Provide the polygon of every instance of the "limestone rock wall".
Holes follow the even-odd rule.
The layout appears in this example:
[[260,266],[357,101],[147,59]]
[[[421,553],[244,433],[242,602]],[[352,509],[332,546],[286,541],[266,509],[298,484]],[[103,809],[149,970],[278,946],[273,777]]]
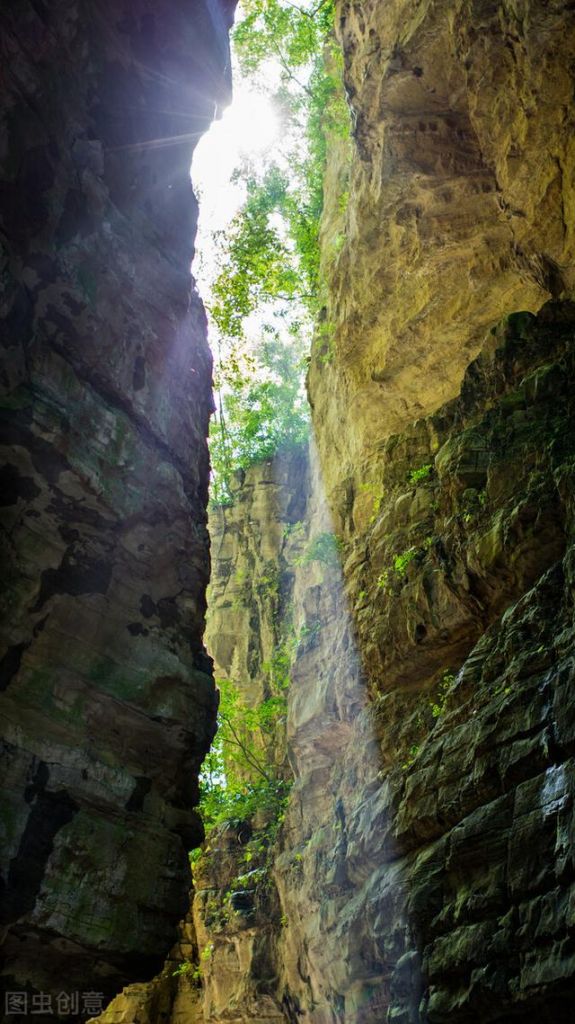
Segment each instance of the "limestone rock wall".
[[189,275],[197,210],[188,174],[193,146],[229,95],[228,29],[233,4],[213,0],[98,3],[8,3],[0,14],[2,82],[0,105],[1,442],[3,583],[0,662],[3,980],[7,990],[52,992],[94,990],[109,996],[128,980],[148,978],[162,962],[186,903],[189,874],[187,850],[202,839],[202,826],[195,812],[198,768],[215,726],[216,693],[202,640],[209,561],[206,511],[208,460],[205,438],[211,406],[211,365],[204,312]]
[[[328,170],[323,235],[326,306],[310,366],[309,387],[315,431],[305,523],[306,543],[333,533],[341,539],[341,562],[300,566],[293,575],[294,626],[306,636],[291,671],[287,741],[294,782],[286,821],[278,840],[273,871],[282,919],[267,939],[277,971],[273,993],[287,1020],[320,1024],[482,1024],[512,1021],[570,1022],[574,987],[572,818],[573,814],[573,340],[573,10],[565,3],[358,3],[341,0],[337,33],[344,49],[345,81],[354,119],[352,158],[340,143]],[[233,617],[222,646],[245,665],[247,620],[237,633]],[[227,544],[238,547],[234,534],[250,528],[235,522]]]
[[[335,567],[321,580],[302,577],[294,594],[304,622],[320,622],[312,644],[299,652],[292,672],[288,741],[296,780],[275,871],[285,924],[279,948],[285,1005],[291,1006],[291,1020],[382,1022],[570,1021],[575,970],[571,948],[574,871],[571,846],[573,803],[573,439],[572,383],[575,322],[572,305],[546,306],[539,317],[513,316],[491,336],[483,355],[468,368],[460,398],[386,443],[381,476],[358,490],[344,534],[344,580]],[[309,527],[316,531],[321,503],[321,475],[316,472]]]
[[[306,508],[309,495],[309,463],[305,449],[279,453],[274,460],[251,467],[238,483],[233,507],[211,511],[210,518],[214,571],[208,592],[209,610],[206,644],[213,658],[216,678],[232,681],[248,704],[254,707],[270,696],[270,673],[277,654],[286,658],[303,643],[295,632],[297,563],[304,553],[307,536]],[[280,1024],[284,1019],[279,984],[281,961],[278,957],[278,942],[284,925],[272,869],[273,853],[265,843],[249,846],[250,837],[265,823],[256,819],[214,829],[194,873],[193,915],[198,942],[204,1022],[210,1024],[223,1020],[238,1024],[250,1019]],[[273,759],[279,777],[291,774],[286,759],[285,722],[278,720],[273,739]]]
[[[189,913],[180,926],[180,937],[160,975],[149,985],[132,985],[124,990],[98,1019],[103,1024],[157,1024],[161,1020],[176,1024],[214,1024],[223,1020],[235,1024],[250,1020],[279,1024],[285,1019],[280,999],[278,945],[282,929],[282,913],[271,869],[273,854],[268,841],[249,842],[266,821],[257,818],[229,823],[212,830],[193,870],[194,889]],[[309,465],[306,451],[298,449],[251,468],[237,477],[233,507],[211,509],[210,520],[213,571],[208,594],[206,643],[213,658],[216,680],[231,680],[248,706],[254,708],[270,695],[270,675],[273,658],[285,650],[286,639],[294,649],[295,580],[307,537],[306,508],[309,495]],[[280,717],[274,730],[273,750],[267,753],[280,776],[290,775],[286,759],[286,724]],[[266,749],[262,741],[260,757],[265,761]]]
[[[457,1024],[538,1020],[545,1024],[570,1023],[575,966],[572,949],[575,867],[572,842],[575,744],[573,733],[573,520],[575,311],[571,303],[549,303],[538,316],[511,315],[487,338],[481,356],[468,367],[459,398],[387,441],[372,475],[353,494],[341,536],[341,561],[324,540],[335,535],[317,451],[311,446],[310,468],[254,467],[238,488],[235,507],[220,513],[214,529],[214,556],[223,559],[214,576],[210,630],[219,675],[229,674],[257,700],[262,688],[260,636],[273,636],[279,604],[260,587],[276,567],[296,638],[288,702],[287,749],[294,781],[270,872],[268,856],[245,863],[246,823],[213,832],[195,873],[193,970],[179,980],[168,1021],[309,1021],[313,1024],[382,1023]],[[157,989],[127,992],[104,1021],[158,1022]],[[162,991],[174,985],[173,964]]]
[[341,3],[337,15],[355,131],[351,151],[340,143],[328,173],[323,241],[328,298],[308,377],[315,430],[309,459],[254,467],[238,482],[235,504],[214,518],[212,608],[208,637],[218,676],[233,679],[254,705],[265,695],[266,669],[284,621],[297,639],[293,652],[285,744],[294,786],[273,855],[245,862],[244,849],[251,822],[214,832],[199,864],[192,913],[160,979],[144,989],[128,988],[102,1019],[111,1022],[256,1021],[327,1024],[505,1024],[510,1021],[570,1024],[575,975],[573,821],[574,768],[573,577],[574,366],[573,249],[573,5],[473,0]]
[[548,298],[574,295],[574,149],[572,79],[575,56],[575,27],[572,7],[561,0],[503,3],[494,0],[364,0],[341,0],[337,5],[337,33],[344,52],[345,84],[354,123],[354,143],[349,178],[326,191],[327,220],[331,225],[339,212],[340,251],[323,250],[327,278],[326,321],[310,369],[310,397],[315,408],[323,470],[330,495],[361,475],[363,463],[375,453],[381,440],[457,395],[464,372],[491,326],[514,310],[536,311]]
[[568,853],[573,801],[569,706],[573,699],[572,517],[573,245],[573,10],[563,3],[339,3],[338,34],[344,49],[345,83],[355,122],[351,165],[342,167],[339,143],[327,183],[323,265],[328,283],[323,321],[312,356],[309,387],[319,457],[310,510],[310,530],[325,498],[343,548],[343,565],[320,588],[303,578],[296,606],[322,623],[315,644],[299,656],[292,675],[288,736],[295,776],[285,844],[276,861],[277,884],[286,923],[280,949],[292,1020],[444,1022],[570,1019],[575,966],[571,958],[573,866]]

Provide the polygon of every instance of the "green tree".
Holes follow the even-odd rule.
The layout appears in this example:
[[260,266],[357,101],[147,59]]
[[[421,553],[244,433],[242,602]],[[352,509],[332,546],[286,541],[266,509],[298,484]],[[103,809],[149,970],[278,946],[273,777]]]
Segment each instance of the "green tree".
[[[244,15],[234,31],[234,43],[241,74],[255,81],[266,77],[270,58],[279,69],[279,82],[274,99],[283,121],[282,142],[272,161],[257,169],[249,161],[235,171],[235,180],[244,182],[246,199],[228,228],[217,235],[218,269],[208,306],[217,335],[218,358],[216,372],[217,409],[210,436],[213,477],[212,499],[218,504],[231,503],[234,472],[275,454],[281,447],[301,443],[307,432],[309,419],[303,381],[315,318],[320,304],[319,226],[323,204],[323,181],[328,133],[349,133],[349,118],[342,92],[340,66],[333,47],[333,0],[306,6],[282,0],[244,0]],[[246,340],[246,323],[255,315],[259,320],[260,343]]]
[[200,782],[200,809],[207,830],[221,823],[249,820],[258,811],[266,813],[271,820],[275,820],[289,789],[282,756],[277,753],[283,747],[277,740],[285,727],[286,695],[280,691],[272,693],[256,707],[249,707],[231,681],[218,681],[220,692],[220,704],[218,712],[218,731],[211,749],[204,762]]

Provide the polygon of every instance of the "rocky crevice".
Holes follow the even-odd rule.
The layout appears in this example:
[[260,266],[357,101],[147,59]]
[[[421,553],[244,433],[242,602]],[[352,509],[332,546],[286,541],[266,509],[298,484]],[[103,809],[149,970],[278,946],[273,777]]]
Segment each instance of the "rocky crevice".
[[[213,514],[214,564],[207,638],[218,677],[233,680],[251,707],[265,698],[269,660],[288,629],[292,638],[287,718],[275,737],[293,780],[287,812],[272,846],[244,857],[256,820],[234,822],[213,832],[196,870],[196,894],[163,972],[150,984],[127,987],[101,1018],[110,1024],[264,1021],[323,1024],[495,1024],[514,1020],[558,1024],[572,1020],[574,899],[573,444],[573,14],[570,3],[339,2],[337,25],[354,125],[351,147],[335,141],[326,181],[322,262],[327,294],[308,376],[315,437],[308,455],[285,453],[237,478],[233,507]],[[5,186],[25,204],[32,242],[12,216],[3,230],[14,240],[6,263],[11,423],[6,543],[18,569],[10,576],[12,623],[3,664],[6,715],[15,721],[6,750],[16,814],[7,827],[13,850],[30,859],[28,909],[19,907],[6,944],[14,977],[34,955],[38,980],[54,977],[64,947],[71,976],[80,978],[88,955],[93,978],[110,988],[153,969],[182,905],[183,847],[201,833],[190,812],[199,762],[211,736],[216,701],[201,640],[206,575],[204,431],[209,411],[203,312],[183,273],[190,233],[173,222],[188,186],[170,179],[177,167],[164,151],[133,155],[130,145],[178,129],[146,118],[166,80],[148,76],[151,39],[181,82],[183,22],[165,28],[129,7],[100,69],[87,38],[77,48],[101,92],[92,107],[81,90],[70,99],[69,118],[90,116],[94,134],[70,142],[59,163],[32,115],[22,113],[17,131],[42,136]],[[202,51],[212,6],[200,4],[197,34],[188,40],[199,69],[196,117],[209,117],[202,97],[220,98],[225,45]],[[15,64],[34,104],[36,74],[24,53]],[[55,344],[36,328],[40,315],[66,336]],[[66,45],[80,30],[72,12],[59,27]],[[8,18],[10,47],[25,30]],[[117,277],[101,270],[113,253]],[[113,103],[119,94],[129,100],[118,116]]]
[[[286,742],[293,782],[286,817],[263,876],[246,873],[241,838],[250,822],[213,835],[200,864],[193,907],[197,945],[194,1001],[180,1004],[181,1019],[310,1021],[314,1024],[483,1024],[536,1019],[544,1024],[571,1021],[573,981],[573,623],[573,238],[568,225],[572,199],[573,13],[566,4],[432,3],[343,3],[338,3],[338,27],[354,124],[352,149],[335,140],[328,163],[322,243],[326,298],[308,376],[315,434],[308,461],[286,490],[284,456],[238,480],[234,508],[216,516],[209,638],[218,665],[253,702],[261,698],[261,662],[268,654],[277,602],[256,590],[259,577],[288,573],[292,626],[298,639],[290,671]],[[299,542],[286,550],[280,528],[296,495]],[[147,1002],[141,1020],[155,1021]]]

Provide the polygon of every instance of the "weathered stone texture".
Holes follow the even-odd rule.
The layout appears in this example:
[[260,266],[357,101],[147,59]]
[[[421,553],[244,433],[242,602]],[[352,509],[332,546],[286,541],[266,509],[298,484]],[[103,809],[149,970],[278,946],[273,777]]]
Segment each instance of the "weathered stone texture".
[[341,0],[337,5],[337,31],[344,50],[345,82],[354,121],[354,152],[349,180],[333,190],[333,175],[325,197],[330,225],[339,213],[340,251],[325,250],[327,329],[321,332],[310,374],[310,392],[319,425],[318,440],[326,482],[330,495],[370,457],[381,440],[456,396],[465,370],[492,325],[514,310],[536,311],[549,297],[574,296],[575,140],[572,78],[575,59],[575,19],[571,3],[531,0],[509,3],[481,0]]
[[[270,872],[270,851],[266,848],[251,850],[246,861],[246,842],[266,823],[263,819],[226,824],[211,831],[199,861],[194,864],[194,890],[190,915],[183,923],[179,941],[160,976],[150,985],[128,986],[99,1019],[102,1024],[122,1024],[126,1021],[152,1024],[166,1018],[172,1024],[214,1024],[221,1019],[236,1024],[249,1020],[278,1024],[285,1019],[279,999],[278,981],[281,968],[277,950],[282,925],[277,891]],[[213,657],[216,679],[233,681],[244,701],[253,709],[270,695],[270,664],[288,635],[293,637],[295,562],[306,544],[304,521],[309,489],[307,451],[298,449],[283,453],[274,460],[254,466],[236,480],[233,507],[211,509],[210,515],[213,573],[208,593],[209,609],[206,643]],[[280,719],[270,750],[261,740],[261,763],[274,763],[285,776],[285,723]]]
[[[323,242],[329,296],[309,375],[318,453],[312,450],[311,469],[282,462],[252,469],[239,481],[235,506],[215,520],[213,606],[209,635],[218,673],[234,679],[253,704],[265,695],[265,670],[287,607],[297,642],[289,696],[287,747],[294,783],[271,874],[257,861],[244,870],[242,825],[215,833],[198,870],[194,915],[160,981],[141,991],[129,989],[110,1008],[106,1021],[210,1020],[336,1024],[503,1024],[511,1021],[571,1024],[575,989],[573,819],[575,740],[573,650],[574,369],[573,256],[573,5],[560,2],[341,2],[338,25],[355,125],[351,169],[341,143],[328,172]],[[65,584],[75,597],[73,622],[86,601],[104,607],[101,541],[120,546],[123,533],[74,515],[83,546],[64,561],[55,540],[43,586],[26,596],[41,632],[16,634],[4,668],[8,676],[51,637],[44,605],[58,613]],[[144,645],[155,627],[178,638],[182,605],[196,594],[191,583],[165,590],[136,584],[122,571],[123,597],[99,619],[113,661],[118,624],[127,621]],[[130,500],[123,466],[121,494],[108,473],[105,504],[93,476],[77,498],[81,472],[52,463],[59,502],[115,523],[116,502]],[[35,764],[27,789],[36,818],[56,823],[64,837],[83,819],[77,788],[47,785],[45,768]],[[142,573],[180,571],[196,542],[179,536],[156,518]],[[31,469],[8,469],[6,484],[30,504],[48,500],[29,444]],[[343,541],[343,565],[296,557],[313,539],[336,531]],[[164,764],[157,778],[135,769],[128,796],[137,803],[166,798]],[[143,458],[135,480],[147,478],[152,506],[169,500],[171,475],[161,481]],[[121,174],[118,194],[143,235],[150,225]],[[105,794],[122,780],[116,755],[97,778]],[[174,980],[173,964],[187,959],[202,968],[202,996],[191,971]],[[70,429],[94,441],[84,399]],[[34,433],[53,449],[52,402]],[[153,380],[138,363],[130,380],[142,399]],[[180,452],[185,433],[178,418],[162,452]],[[130,431],[97,452],[101,460],[125,443],[131,467]],[[69,734],[65,695],[76,690],[60,686],[58,725]],[[139,886],[156,869],[149,863],[128,866]],[[162,665],[153,699],[180,670]],[[138,292],[154,326],[159,304]],[[349,172],[349,203],[335,193]],[[43,825],[38,832],[42,851],[53,841]],[[128,721],[120,738],[140,735]]]
[[[289,637],[291,650],[296,643],[294,616],[296,609],[295,585],[298,556],[302,555],[306,539],[305,518],[309,487],[309,469],[306,450],[280,452],[275,459],[250,468],[238,483],[233,507],[211,511],[210,518],[214,571],[208,592],[209,615],[205,641],[213,658],[216,678],[233,681],[245,701],[253,708],[270,696],[271,664]],[[282,914],[275,884],[270,873],[270,854],[264,844],[245,860],[245,844],[253,832],[265,824],[265,813],[262,819],[215,829],[194,871],[193,915],[200,954],[203,1020],[209,1024],[225,1019],[230,1024],[242,1024],[246,1020],[278,1024],[284,1020],[278,983],[282,960],[278,959],[278,941],[282,928]],[[276,764],[279,776],[286,776],[285,722],[279,721],[271,745],[262,739],[262,762]]]
[[[343,569],[331,559],[308,558],[316,539],[333,530],[317,453],[295,476],[267,465],[247,470],[233,507],[218,514],[213,553],[222,559],[214,578],[210,635],[221,666],[255,702],[263,693],[260,638],[274,634],[277,599],[260,584],[279,572],[291,602],[290,621],[296,637],[288,703],[287,746],[294,781],[270,876],[257,861],[244,864],[242,827],[215,831],[199,865],[193,914],[202,976],[201,1011],[205,1021],[309,1021],[315,1024],[461,1024],[516,1021],[570,1024],[575,971],[573,956],[573,800],[575,789],[573,594],[575,312],[570,303],[549,303],[538,315],[512,315],[492,333],[465,376],[459,398],[385,443],[362,486],[348,492],[347,517],[336,525],[343,539]],[[197,992],[179,989],[181,1003],[198,1015]],[[107,1024],[130,1018],[105,1016]]]
[[205,438],[211,403],[211,367],[204,312],[189,274],[197,209],[188,174],[193,145],[229,96],[228,5],[215,0],[102,3],[5,4],[0,15],[2,79],[0,107],[0,254],[2,330],[2,551],[3,579],[0,669],[2,732],[2,899],[4,982],[8,989],[116,991],[127,980],[149,977],[173,942],[175,926],[185,907],[189,875],[186,850],[201,839],[202,827],[194,811],[198,766],[214,732],[215,691],[202,641],[209,560],[206,515],[208,462]]
[[296,778],[283,848],[276,861],[278,888],[287,925],[279,952],[291,1001],[313,1021],[411,1022],[570,1021],[575,970],[571,946],[573,869],[570,833],[573,813],[573,469],[575,462],[572,386],[575,321],[572,305],[548,305],[537,319],[528,314],[508,318],[466,373],[460,398],[385,444],[378,474],[349,496],[348,517],[343,525],[347,603],[336,576],[318,591],[314,580],[302,580],[296,606],[317,611],[322,624],[312,647],[299,653],[292,675],[288,736]]

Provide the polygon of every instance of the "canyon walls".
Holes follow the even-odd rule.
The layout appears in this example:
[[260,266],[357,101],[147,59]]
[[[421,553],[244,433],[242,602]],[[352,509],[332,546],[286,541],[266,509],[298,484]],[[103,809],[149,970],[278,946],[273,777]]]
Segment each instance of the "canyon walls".
[[[313,444],[308,465],[300,459],[296,478],[285,456],[247,471],[237,488],[234,507],[217,512],[212,524],[217,570],[211,590],[209,635],[220,673],[257,702],[277,631],[288,620],[292,635],[286,742],[293,782],[284,819],[271,853],[245,858],[253,820],[215,829],[194,872],[195,967],[187,986],[188,1021],[307,1020],[317,1023],[402,1021],[406,1024],[506,1021],[570,1022],[575,964],[572,947],[575,876],[572,829],[575,783],[573,574],[575,309],[570,302],[547,303],[538,315],[513,314],[494,329],[464,377],[460,397],[386,441],[380,453],[381,476],[354,493],[339,562],[319,461]],[[104,1017],[111,1024],[127,1019],[119,1014]],[[268,588],[275,571],[280,591]]]
[[329,494],[374,454],[380,439],[435,409],[458,392],[465,368],[478,352],[488,330],[506,314],[524,309],[535,311],[546,299],[574,293],[574,118],[572,80],[575,51],[573,11],[565,0],[501,3],[496,0],[364,0],[342,0],[336,6],[336,32],[343,49],[345,86],[353,118],[353,157],[338,193],[332,180],[326,196],[326,222],[330,230],[323,238],[327,322],[310,371],[310,393],[320,428],[318,439]]
[[4,4],[0,18],[3,81],[0,100],[2,333],[2,550],[3,580],[0,666],[3,986],[32,1002],[34,995],[93,991],[105,1000],[129,980],[146,979],[161,965],[187,901],[189,848],[201,841],[203,829],[196,811],[198,769],[215,729],[216,692],[202,640],[209,561],[206,510],[208,478],[207,429],[211,406],[211,357],[206,343],[206,318],[189,273],[197,212],[188,172],[195,143],[230,97],[228,30],[234,4],[223,0],[29,3]]
[[[231,681],[252,710],[266,701],[277,656],[289,677],[286,712],[271,737],[279,776],[292,780],[290,795],[272,823],[259,813],[216,826],[194,868],[195,896],[186,916],[180,897],[187,881],[184,848],[202,835],[191,808],[199,762],[213,731],[216,699],[201,641],[207,563],[204,518],[209,367],[201,306],[188,289],[189,229],[179,245],[184,180],[169,146],[132,147],[155,112],[145,136],[166,139],[182,131],[172,88],[189,75],[201,128],[225,94],[225,36],[212,31],[213,6],[193,5],[194,25],[145,12],[79,25],[68,6],[58,23],[62,79],[35,93],[55,31],[40,4],[19,15],[45,42],[17,59],[19,117],[10,127],[35,154],[8,177],[11,242],[4,264],[10,344],[10,456],[6,473],[11,624],[3,670],[11,801],[5,827],[15,855],[6,898],[10,976],[21,979],[34,958],[37,985],[52,985],[64,954],[70,979],[109,992],[150,972],[167,948],[178,913],[184,920],[163,972],[150,984],[129,985],[100,1018],[110,1024],[312,1023],[317,1024],[569,1024],[575,977],[573,815],[575,783],[574,560],[573,76],[575,45],[574,5],[562,1],[339,1],[336,22],[353,122],[351,145],[331,145],[321,242],[325,299],[307,379],[314,422],[309,453],[284,453],[237,476],[232,507],[214,511],[211,522],[213,569],[207,637],[218,680]],[[10,15],[10,46],[26,30]],[[16,212],[26,202],[25,238]]]
[[[194,905],[204,947],[220,951],[220,987],[231,971],[234,983],[213,999],[215,961],[202,966],[205,1020],[262,1019],[280,1005],[286,1020],[330,1024],[482,1024],[513,1021],[566,1022],[572,1020],[575,871],[572,852],[575,741],[573,731],[573,350],[573,76],[575,27],[572,5],[486,2],[354,3],[338,3],[337,33],[344,52],[344,79],[354,121],[351,161],[337,141],[328,167],[322,240],[325,304],[308,374],[314,436],[309,466],[297,488],[306,492],[301,551],[293,566],[293,625],[298,638],[290,674],[286,745],[294,782],[273,857],[273,900],[280,900],[274,923],[269,907],[270,880],[243,882],[267,912],[247,924],[251,951],[265,939],[266,961],[240,954],[232,916],[213,915],[241,876],[242,846],[225,847],[220,837],[203,855]],[[220,588],[214,597],[209,632],[228,672],[253,695],[261,621],[222,604]],[[253,528],[250,495],[263,481],[255,468],[240,485],[235,509],[216,526],[227,579],[230,558]],[[338,559],[305,558],[328,537],[337,538]],[[272,1008],[244,1000],[259,974],[260,989],[273,998]],[[278,533],[274,515],[262,547]]]
[[288,735],[295,775],[282,848],[277,851],[275,871],[285,925],[279,951],[283,993],[288,992],[293,1020],[381,1022],[570,1021],[575,967],[572,950],[575,867],[572,856],[574,739],[573,734],[573,376],[574,310],[570,303],[546,306],[539,316],[512,316],[491,335],[482,355],[468,368],[459,398],[385,443],[378,488],[370,481],[353,495],[354,525],[343,534],[345,587],[338,597],[337,579],[302,580],[301,606],[306,622],[320,621],[313,648],[299,652],[292,673]]
[[299,654],[292,672],[288,731],[295,781],[275,871],[285,925],[280,945],[281,983],[293,1021],[416,1022],[567,1021],[571,1018],[574,867],[569,849],[573,802],[573,592],[572,588],[573,366],[573,76],[575,23],[571,5],[529,3],[339,3],[337,33],[344,52],[344,80],[354,119],[352,159],[346,168],[338,143],[328,182],[322,241],[326,304],[310,365],[309,389],[319,466],[308,518],[314,535],[314,505],[326,500],[342,547],[343,592],[334,572],[319,591],[304,580],[298,607],[321,623],[315,647]]
[[[159,976],[149,985],[130,985],[99,1016],[100,1024],[156,1024],[162,1019],[174,1024],[204,1024],[221,1020],[236,1024],[249,1020],[278,1024],[285,1019],[279,987],[279,941],[283,927],[277,887],[272,870],[278,821],[264,807],[252,818],[233,818],[210,831],[201,855],[193,864],[194,888],[190,911],[181,924],[179,939]],[[295,624],[299,615],[296,591],[298,575],[315,576],[312,564],[302,565],[308,540],[307,510],[310,488],[307,450],[296,448],[239,474],[233,485],[234,505],[209,512],[213,571],[208,593],[209,610],[206,642],[214,658],[214,674],[221,687],[226,680],[236,688],[248,708],[255,709],[285,685],[296,652],[312,641],[312,635]],[[287,760],[285,714],[276,717],[270,733],[252,726],[254,746],[263,765],[273,764],[277,779],[292,776]]]

